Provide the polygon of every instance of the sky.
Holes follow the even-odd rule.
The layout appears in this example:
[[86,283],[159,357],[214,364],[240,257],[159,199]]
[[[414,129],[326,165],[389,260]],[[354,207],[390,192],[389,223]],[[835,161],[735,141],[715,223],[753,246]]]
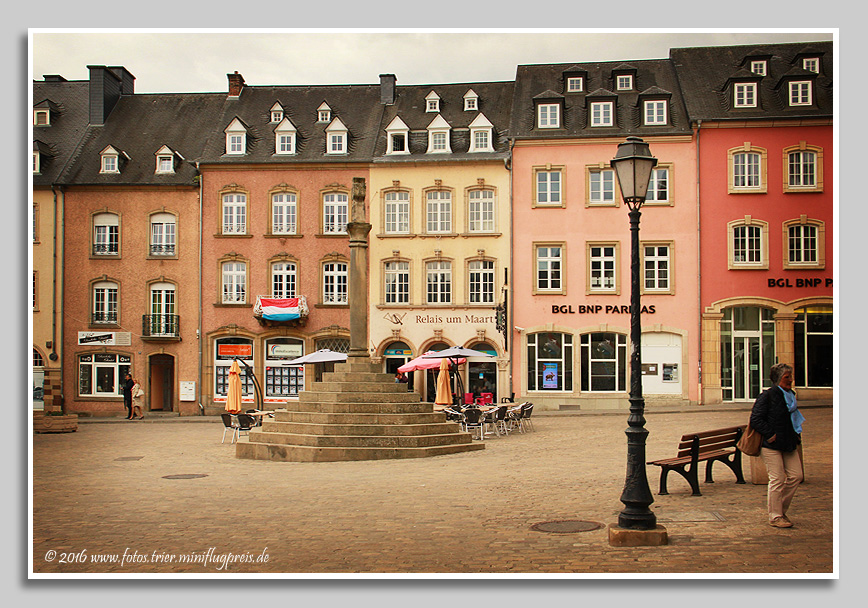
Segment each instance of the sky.
[[513,80],[517,64],[572,63],[666,58],[674,47],[833,40],[832,30],[798,30],[732,31],[692,31],[514,30],[317,30],[110,30],[88,31],[31,29],[31,77],[41,81],[46,74],[58,74],[69,80],[87,80],[87,65],[125,66],[136,78],[136,93],[185,92],[217,92],[227,90],[227,74],[238,70],[250,86],[313,84],[377,84],[382,73],[396,74],[398,85],[498,81]]

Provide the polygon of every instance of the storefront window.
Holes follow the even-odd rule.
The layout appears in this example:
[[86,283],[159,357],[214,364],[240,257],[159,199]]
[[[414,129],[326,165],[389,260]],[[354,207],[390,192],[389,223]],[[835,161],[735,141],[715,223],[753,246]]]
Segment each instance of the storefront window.
[[626,335],[601,332],[581,335],[582,391],[599,392],[615,392],[627,390],[627,358]]
[[105,353],[93,353],[79,356],[79,395],[86,396],[118,397],[123,395],[123,379],[130,370],[131,356]]
[[795,356],[794,360],[795,384],[799,387],[831,387],[833,382],[833,365],[834,357],[833,334],[833,312],[831,307],[808,307],[796,310],[797,315],[794,325],[794,334],[795,338],[794,349]]
[[265,398],[276,398],[297,397],[304,386],[304,365],[290,366],[286,362],[299,357],[303,355],[303,344],[301,340],[290,338],[274,338],[265,342]]
[[486,343],[478,343],[471,346],[471,349],[491,355],[491,357],[476,357],[468,359],[467,363],[468,367],[468,374],[467,391],[472,393],[476,396],[481,396],[482,393],[491,393],[493,397],[493,402],[497,403],[499,400],[497,389],[497,366],[496,359],[497,353],[494,347]]
[[[234,337],[215,340],[215,398],[225,400],[227,395],[229,371],[233,360],[238,359],[251,368],[253,364],[253,343],[251,339]],[[252,399],[254,394],[254,387],[252,378],[245,371],[245,366],[240,362],[242,386],[242,393],[243,397]]]
[[724,318],[720,321],[721,351],[721,379],[722,397],[724,401],[756,399],[763,387],[771,386],[769,375],[771,366],[775,361],[775,346],[774,309],[751,307],[731,307],[723,310]]
[[556,391],[569,392],[573,390],[573,344],[572,335],[546,332],[528,335],[528,390],[535,391]]

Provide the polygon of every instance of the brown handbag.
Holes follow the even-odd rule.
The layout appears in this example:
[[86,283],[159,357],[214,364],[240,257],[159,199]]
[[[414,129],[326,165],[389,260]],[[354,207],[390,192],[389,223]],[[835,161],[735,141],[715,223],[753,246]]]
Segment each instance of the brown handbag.
[[737,449],[747,456],[759,456],[763,440],[763,436],[748,424],[741,436],[736,445]]

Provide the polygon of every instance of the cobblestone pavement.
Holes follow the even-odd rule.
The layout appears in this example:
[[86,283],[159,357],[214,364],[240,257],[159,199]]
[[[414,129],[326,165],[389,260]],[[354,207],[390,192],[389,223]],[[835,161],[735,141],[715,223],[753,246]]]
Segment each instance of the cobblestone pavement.
[[[121,421],[105,424],[81,421],[75,433],[33,435],[33,573],[464,573],[468,574],[515,573],[605,574],[614,573],[789,573],[833,574],[833,408],[803,408],[806,418],[803,434],[806,478],[790,508],[793,529],[774,529],[765,520],[765,486],[750,484],[750,466],[745,462],[746,485],[737,485],[727,466],[715,465],[715,484],[702,484],[703,496],[694,497],[679,475],[669,475],[669,496],[658,496],[659,469],[647,467],[655,502],[651,507],[670,536],[668,546],[621,548],[609,546],[606,526],[617,522],[626,466],[626,411],[615,415],[534,415],[536,431],[487,440],[483,451],[420,459],[326,463],[282,463],[236,459],[234,445],[221,443],[223,425],[216,422]],[[673,455],[680,434],[746,423],[748,408],[723,411],[647,412],[647,460]],[[535,531],[534,523],[577,519],[600,524],[599,529],[567,534]],[[128,563],[103,561],[127,553]]]

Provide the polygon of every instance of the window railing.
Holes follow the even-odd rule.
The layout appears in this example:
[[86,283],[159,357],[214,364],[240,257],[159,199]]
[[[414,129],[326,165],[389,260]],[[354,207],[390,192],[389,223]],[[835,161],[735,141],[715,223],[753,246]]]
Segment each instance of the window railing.
[[175,254],[175,244],[150,244],[150,255],[159,256],[170,256]]
[[92,324],[104,324],[111,323],[113,324],[118,322],[118,315],[117,311],[110,311],[108,312],[102,311],[98,312],[93,312],[91,318]]
[[169,314],[158,314],[156,315],[143,315],[142,320],[142,337],[180,337],[180,319],[179,315]]
[[94,243],[93,246],[93,255],[117,255],[119,252],[119,248],[117,243]]

